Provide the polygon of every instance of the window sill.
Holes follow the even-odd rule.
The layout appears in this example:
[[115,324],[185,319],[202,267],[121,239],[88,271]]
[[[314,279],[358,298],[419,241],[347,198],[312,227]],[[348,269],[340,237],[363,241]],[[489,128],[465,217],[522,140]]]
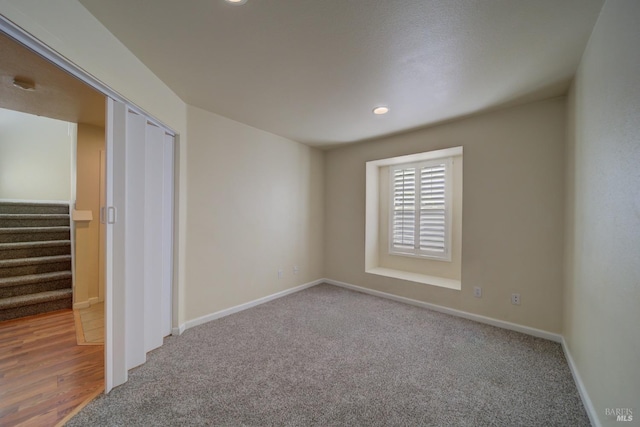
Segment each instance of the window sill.
[[366,273],[404,280],[424,284],[456,290],[461,290],[461,281],[459,280],[445,278],[416,273],[399,270],[377,267],[365,270]]

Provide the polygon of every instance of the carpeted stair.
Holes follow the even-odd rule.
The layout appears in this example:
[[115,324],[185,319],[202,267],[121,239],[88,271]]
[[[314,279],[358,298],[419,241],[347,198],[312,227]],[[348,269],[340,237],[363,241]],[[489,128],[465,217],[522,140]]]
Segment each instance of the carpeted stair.
[[72,307],[72,278],[69,204],[61,204],[18,202],[0,202],[0,321],[22,317]]

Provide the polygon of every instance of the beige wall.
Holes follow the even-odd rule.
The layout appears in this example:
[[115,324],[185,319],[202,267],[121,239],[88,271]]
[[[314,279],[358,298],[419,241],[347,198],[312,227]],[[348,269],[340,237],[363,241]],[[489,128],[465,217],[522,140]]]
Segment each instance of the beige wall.
[[[548,100],[493,112],[422,130],[338,149],[325,153],[325,274],[328,278],[549,331],[560,332],[561,328],[565,114],[565,98]],[[463,232],[462,241],[462,290],[458,291],[364,273],[365,161],[451,147],[464,146]],[[522,304],[518,307],[510,303],[511,292],[521,293]],[[473,297],[473,286],[482,286],[484,296],[479,299]]]
[[[0,109],[0,199],[42,200],[70,202],[71,196],[71,167],[73,136],[69,134],[69,123],[61,121],[4,109]],[[75,124],[71,130],[75,132]]]
[[640,281],[640,76],[640,2],[633,0],[609,0],[605,4],[585,52],[570,94],[568,137],[566,246],[566,274],[564,304],[564,335],[575,364],[602,424],[612,426],[621,424],[605,413],[605,408],[633,408],[634,424],[640,417]]
[[79,304],[103,300],[103,293],[100,289],[101,282],[99,277],[100,265],[100,234],[102,225],[99,220],[100,196],[100,182],[101,162],[100,153],[105,147],[105,132],[104,128],[79,123],[77,137],[76,210],[91,210],[94,220],[87,222],[75,222],[75,278],[74,303]]
[[461,279],[462,240],[462,196],[463,160],[462,156],[455,156],[451,174],[453,186],[452,199],[451,240],[451,261],[447,262],[394,255],[389,255],[389,221],[390,209],[389,205],[390,187],[389,166],[381,167],[379,173],[379,233],[378,258],[380,267],[427,275],[459,280]]
[[186,176],[186,158],[187,142],[186,119],[186,104],[156,76],[76,0],[58,0],[54,2],[37,0],[0,0],[0,13],[80,67],[179,133],[176,163],[177,219],[176,255],[178,262],[176,270],[178,286],[177,299],[178,305],[173,309],[178,312],[177,324],[185,321],[184,308],[186,236],[186,203],[187,199]]
[[[318,279],[323,277],[323,152],[193,107],[188,107],[188,129],[190,140],[188,157],[189,203],[188,209],[187,296],[187,318],[192,319]],[[298,275],[293,275],[293,268],[296,264],[300,269]],[[277,271],[282,268],[283,278],[278,280]]]

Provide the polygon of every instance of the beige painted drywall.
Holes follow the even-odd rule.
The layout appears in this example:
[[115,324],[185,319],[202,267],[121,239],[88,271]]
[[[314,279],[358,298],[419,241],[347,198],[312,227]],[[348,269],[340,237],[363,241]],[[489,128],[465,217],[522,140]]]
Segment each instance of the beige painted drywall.
[[626,424],[607,414],[606,408],[632,408],[634,425],[640,423],[640,265],[640,54],[640,2],[633,0],[610,0],[605,3],[585,52],[570,94],[567,160],[566,281],[564,292],[564,336],[570,352],[600,421],[606,426]]
[[78,124],[77,139],[76,198],[76,210],[88,210],[92,212],[93,220],[74,222],[75,230],[75,276],[74,305],[102,300],[103,293],[100,289],[100,237],[101,229],[105,226],[99,222],[100,196],[100,181],[101,163],[100,153],[105,147],[105,128],[84,124]]
[[[188,156],[189,201],[188,208],[187,294],[186,317],[192,319],[312,281],[323,277],[323,152],[295,142],[216,115],[194,107],[188,107],[188,129],[190,141]],[[299,273],[294,276],[292,268],[299,265]],[[283,277],[278,280],[278,269],[283,269]]]
[[73,136],[70,132],[75,132],[75,126],[66,122],[4,109],[0,109],[0,199],[41,200],[70,202],[71,196],[71,168]]
[[[439,126],[338,149],[327,152],[325,160],[325,275],[329,278],[373,289],[491,317],[552,332],[559,332],[561,328],[565,114],[565,97],[548,100],[479,115]],[[463,226],[462,237],[462,291],[453,290],[364,273],[365,161],[379,159],[456,146],[464,146]],[[518,307],[510,303],[511,292],[521,293],[522,304]],[[473,297],[473,286],[483,287],[483,296],[479,299]]]
[[176,252],[177,263],[174,277],[178,284],[176,303],[174,307],[174,326],[185,322],[184,308],[186,236],[186,209],[187,203],[186,170],[187,133],[186,126],[186,104],[156,76],[76,0],[43,1],[39,0],[0,0],[0,13],[123,96],[175,130],[179,135],[176,152]]
[[389,254],[389,217],[390,213],[389,202],[390,187],[389,166],[381,167],[379,171],[379,237],[378,258],[380,267],[457,280],[461,280],[462,240],[462,200],[463,156],[454,156],[451,176],[453,185],[452,200],[451,235],[451,261],[443,261],[424,259],[394,255]]

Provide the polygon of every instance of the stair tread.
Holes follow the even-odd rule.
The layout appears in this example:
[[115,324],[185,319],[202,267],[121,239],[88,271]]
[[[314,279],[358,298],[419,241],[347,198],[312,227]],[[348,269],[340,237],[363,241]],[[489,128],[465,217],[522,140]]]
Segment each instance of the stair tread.
[[40,257],[22,258],[14,259],[0,260],[0,267],[12,267],[25,265],[46,264],[52,263],[56,262],[67,261],[71,260],[71,255],[56,255],[54,256],[46,256]]
[[69,218],[70,214],[8,214],[0,213],[0,219],[65,219]]
[[25,233],[39,233],[39,232],[43,233],[60,232],[70,231],[70,226],[54,226],[52,227],[20,227],[0,228],[0,234]]
[[72,296],[72,288],[59,290],[42,292],[38,293],[9,297],[0,299],[0,309],[5,309],[41,303],[51,301],[67,298]]
[[18,276],[8,277],[4,278],[0,278],[0,287],[5,287],[41,282],[45,282],[55,280],[59,280],[73,277],[71,271],[59,271],[55,272],[42,273]]
[[24,201],[8,201],[0,200],[0,205],[17,206],[26,206],[49,207],[68,207],[69,205],[68,203],[60,202],[35,202],[26,200]]
[[18,242],[0,243],[0,250],[29,248],[42,247],[46,247],[67,246],[71,244],[71,240],[52,240],[50,241],[40,241]]

